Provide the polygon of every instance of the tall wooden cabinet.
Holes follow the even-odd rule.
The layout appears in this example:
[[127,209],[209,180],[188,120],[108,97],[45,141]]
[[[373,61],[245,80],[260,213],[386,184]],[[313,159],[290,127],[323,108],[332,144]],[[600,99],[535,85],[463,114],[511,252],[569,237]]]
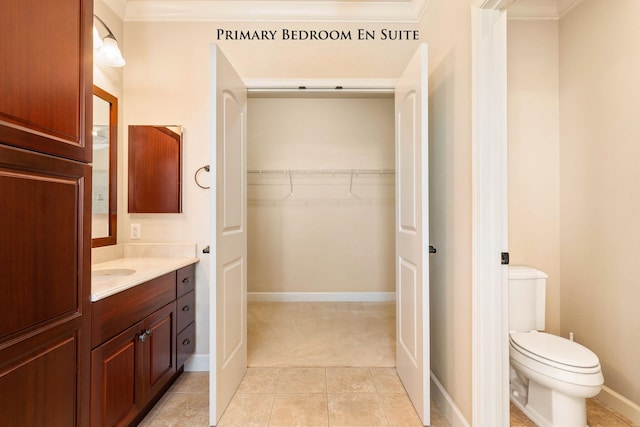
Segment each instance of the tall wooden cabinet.
[[89,426],[90,347],[90,289],[91,149],[90,136],[92,84],[92,0],[2,0],[0,4],[0,151],[0,313],[0,426]]

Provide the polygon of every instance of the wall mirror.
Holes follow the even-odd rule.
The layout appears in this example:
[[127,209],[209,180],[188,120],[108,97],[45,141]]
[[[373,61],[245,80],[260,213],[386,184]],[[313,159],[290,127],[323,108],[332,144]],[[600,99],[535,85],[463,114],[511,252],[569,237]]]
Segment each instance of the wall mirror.
[[182,212],[181,199],[182,141],[183,127],[176,125],[130,125],[128,135],[128,212],[133,213],[178,213]]
[[116,97],[94,85],[93,90],[93,127],[92,131],[93,141],[92,195],[92,247],[98,247],[117,244],[117,113],[118,109]]

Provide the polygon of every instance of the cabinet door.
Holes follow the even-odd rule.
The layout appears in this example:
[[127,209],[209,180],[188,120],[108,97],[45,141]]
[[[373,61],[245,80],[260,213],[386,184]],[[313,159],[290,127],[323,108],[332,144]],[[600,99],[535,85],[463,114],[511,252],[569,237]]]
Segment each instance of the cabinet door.
[[176,329],[175,302],[174,302],[157,311],[145,319],[143,328],[147,332],[147,336],[144,342],[143,368],[142,377],[143,394],[146,401],[150,399],[162,390],[162,389],[177,371],[176,366]]
[[128,154],[128,212],[133,213],[181,213],[181,173],[182,151],[182,137],[181,130],[172,130],[177,127],[161,126],[143,126],[129,125]]
[[136,385],[142,348],[139,338],[139,333],[143,327],[142,321],[93,350],[91,356],[92,376],[91,399],[91,423],[93,427],[114,426],[127,426],[135,417],[144,405],[141,390]]
[[57,425],[71,426],[88,424],[90,361],[90,259],[88,255],[90,250],[90,216],[83,214],[90,211],[90,204],[91,170],[89,165],[0,145],[0,255],[0,354],[0,426]]
[[93,2],[86,0],[63,0],[47,1],[25,0],[1,0],[0,5],[0,27],[2,31],[0,54],[1,73],[0,86],[0,142],[31,150],[86,162],[91,160],[92,45]]

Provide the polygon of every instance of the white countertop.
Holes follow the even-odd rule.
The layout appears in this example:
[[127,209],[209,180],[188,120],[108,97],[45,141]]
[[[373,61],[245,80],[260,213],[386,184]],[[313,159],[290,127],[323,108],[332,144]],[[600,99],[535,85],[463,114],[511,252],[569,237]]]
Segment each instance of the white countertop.
[[92,274],[91,301],[94,302],[168,273],[198,262],[198,258],[194,257],[124,257],[92,265]]

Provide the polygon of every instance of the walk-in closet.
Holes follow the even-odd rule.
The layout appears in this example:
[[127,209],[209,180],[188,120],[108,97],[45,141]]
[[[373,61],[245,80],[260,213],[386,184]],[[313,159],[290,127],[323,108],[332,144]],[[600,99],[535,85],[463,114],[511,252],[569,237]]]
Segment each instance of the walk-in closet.
[[273,93],[251,92],[248,102],[247,157],[248,309],[248,366],[395,366],[395,239],[394,226],[395,204],[395,128],[393,95],[376,93],[307,92],[302,91]]

